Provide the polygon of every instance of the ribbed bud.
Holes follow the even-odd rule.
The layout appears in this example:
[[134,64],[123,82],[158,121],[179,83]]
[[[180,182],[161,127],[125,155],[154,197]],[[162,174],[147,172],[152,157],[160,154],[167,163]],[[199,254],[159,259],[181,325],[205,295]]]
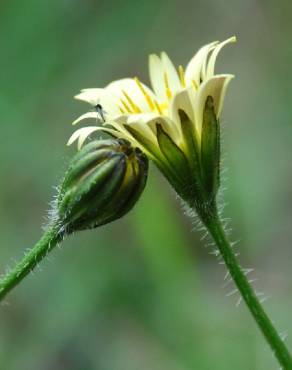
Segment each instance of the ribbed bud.
[[140,196],[145,186],[148,172],[148,161],[146,157],[140,149],[132,147],[128,141],[120,139],[118,140],[98,140],[90,143],[85,146],[73,157],[63,181],[57,201],[58,215],[61,225],[66,233],[70,233],[74,231],[94,228],[118,219],[130,211]]

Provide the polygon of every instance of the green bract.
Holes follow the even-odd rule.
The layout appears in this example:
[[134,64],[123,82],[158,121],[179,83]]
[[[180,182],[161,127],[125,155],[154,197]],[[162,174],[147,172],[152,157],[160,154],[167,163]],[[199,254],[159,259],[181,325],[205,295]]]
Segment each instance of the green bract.
[[219,188],[220,162],[220,126],[214,110],[214,103],[212,97],[208,96],[206,100],[203,116],[202,129],[200,138],[195,134],[192,128],[193,124],[186,112],[181,109],[178,112],[185,145],[185,150],[183,151],[174,143],[160,125],[156,125],[158,142],[160,150],[164,158],[158,164],[160,168],[178,194],[192,207],[196,208],[201,217],[204,217],[204,213],[213,205]]
[[91,142],[82,148],[72,159],[61,186],[57,202],[58,217],[61,225],[66,233],[70,233],[73,231],[94,228],[118,219],[128,212],[134,205],[140,196],[145,186],[148,172],[148,161],[146,156],[137,148],[133,148],[130,143],[125,140],[124,139],[100,140]]

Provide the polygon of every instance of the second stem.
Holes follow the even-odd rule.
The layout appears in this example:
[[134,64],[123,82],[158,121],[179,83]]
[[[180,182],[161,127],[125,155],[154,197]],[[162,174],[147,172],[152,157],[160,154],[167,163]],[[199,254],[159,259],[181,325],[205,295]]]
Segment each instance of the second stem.
[[284,370],[292,370],[292,358],[285,344],[266,313],[259,300],[255,292],[249,282],[244,272],[238,262],[235,254],[227,238],[218,215],[216,215],[208,219],[205,223],[206,226],[213,238],[223,258],[229,272],[255,320]]

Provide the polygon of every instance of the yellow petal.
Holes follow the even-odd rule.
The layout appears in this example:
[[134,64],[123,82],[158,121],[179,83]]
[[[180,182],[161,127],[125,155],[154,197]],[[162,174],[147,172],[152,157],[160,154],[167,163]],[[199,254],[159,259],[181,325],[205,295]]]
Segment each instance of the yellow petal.
[[[97,89],[91,88],[93,89],[86,89],[82,90],[80,94],[77,95],[73,98],[84,101],[94,106],[100,104],[105,112],[105,116],[110,119],[115,116],[120,114],[119,103],[118,99],[117,99],[116,95],[109,91],[105,88],[95,88]],[[99,118],[93,114],[92,117],[89,113],[88,117],[85,116],[84,118]]]
[[161,59],[155,54],[151,54],[149,57],[149,73],[151,85],[157,97],[160,102],[165,100],[165,89],[163,77],[164,70],[163,69],[163,65]]
[[171,90],[172,95],[173,95],[178,91],[181,89],[181,83],[177,71],[172,62],[168,56],[165,52],[161,52],[161,59],[163,66],[164,72],[167,76],[168,81],[170,90]]
[[87,102],[93,106],[97,105],[100,97],[103,94],[104,90],[105,89],[99,88],[90,88],[86,89],[81,90],[81,92],[73,97],[76,99]]
[[101,105],[104,112],[105,119],[108,120],[114,119],[115,117],[120,115],[121,114],[119,106],[119,102],[114,93],[105,88],[103,93],[100,97],[98,103],[99,104]]
[[149,72],[151,84],[159,102],[164,102],[171,98],[175,93],[181,89],[181,84],[180,79],[176,70],[172,62],[166,53],[162,51],[160,59],[156,54],[149,55]]
[[114,96],[116,100],[116,103],[119,103],[121,99],[126,100],[126,102],[135,114],[135,109],[133,109],[133,106],[137,106],[141,112],[151,112],[148,101],[145,96],[145,91],[151,99],[154,99],[155,97],[152,91],[145,85],[141,83],[143,89],[140,88],[135,79],[131,78],[126,78],[124,79],[118,80],[111,83],[106,87],[106,91]]

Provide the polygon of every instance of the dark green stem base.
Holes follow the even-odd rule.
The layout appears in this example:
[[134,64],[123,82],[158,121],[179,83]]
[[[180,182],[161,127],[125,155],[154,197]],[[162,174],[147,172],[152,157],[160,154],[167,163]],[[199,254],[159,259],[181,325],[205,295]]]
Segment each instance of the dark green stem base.
[[40,240],[36,244],[25,256],[22,260],[3,277],[0,281],[0,301],[26,276],[30,273],[43,258],[56,246],[58,242],[62,240],[62,236],[57,226],[53,225],[48,228]]
[[226,236],[221,222],[216,212],[216,216],[205,218],[204,223],[212,236],[224,260],[228,270],[250,311],[278,360],[284,370],[292,370],[292,358],[285,344],[279,335],[258,299],[244,272],[240,266],[233,250]]

